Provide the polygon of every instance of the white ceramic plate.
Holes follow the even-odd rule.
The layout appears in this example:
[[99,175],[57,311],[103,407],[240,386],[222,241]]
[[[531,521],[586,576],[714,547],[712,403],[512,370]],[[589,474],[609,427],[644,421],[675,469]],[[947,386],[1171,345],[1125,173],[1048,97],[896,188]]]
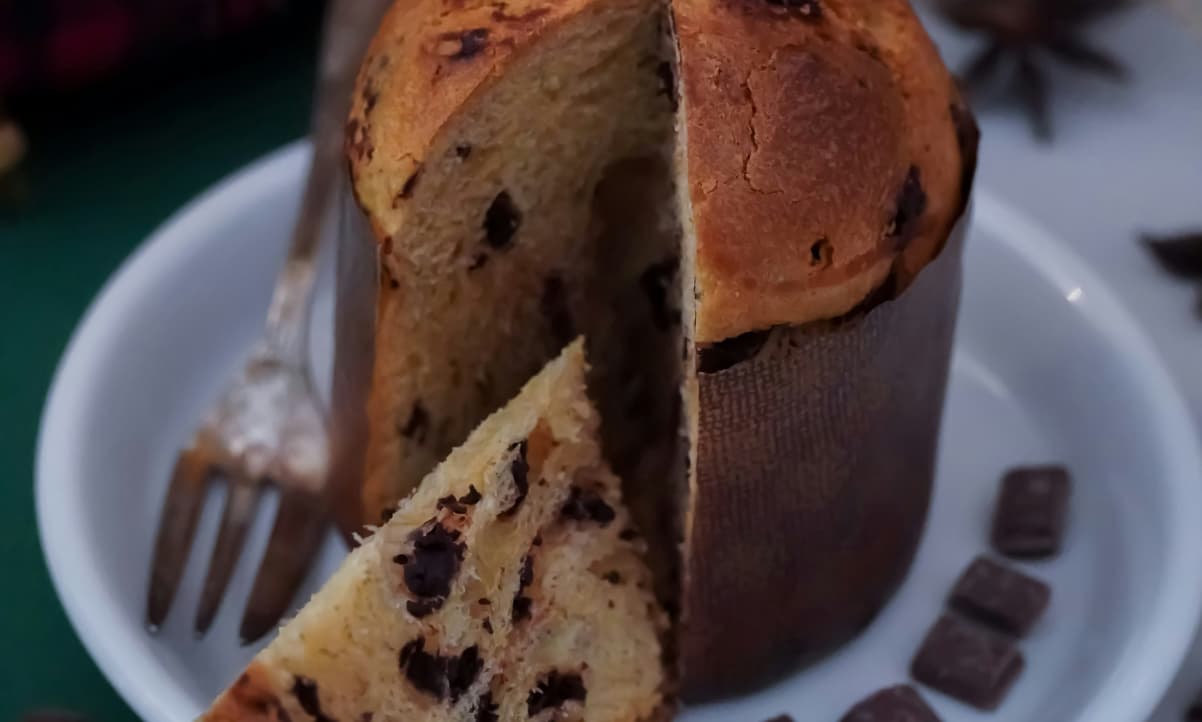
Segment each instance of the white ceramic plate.
[[[985,192],[979,192],[969,241],[966,286],[934,504],[927,533],[908,581],[872,627],[834,657],[752,697],[686,711],[686,722],[756,722],[786,711],[802,722],[835,720],[861,695],[905,679],[908,661],[958,572],[986,547],[985,532],[997,481],[1004,468],[1022,462],[1065,462],[1076,477],[1067,547],[1058,560],[1022,566],[1053,584],[1050,612],[1022,647],[1028,666],[999,712],[983,715],[931,691],[923,692],[945,721],[1144,720],[1180,664],[1202,607],[1202,532],[1202,465],[1187,412],[1149,344],[1113,294],[1063,245]],[[37,506],[43,545],[60,598],[82,640],[117,689],[143,718],[152,722],[191,720],[255,652],[236,643],[236,624],[269,529],[270,509],[263,510],[213,629],[199,642],[190,633],[201,576],[215,534],[218,494],[209,500],[177,604],[159,637],[148,636],[142,625],[149,554],[170,465],[197,418],[260,332],[273,276],[282,257],[307,157],[302,145],[279,151],[224,182],[178,213],[122,267],[89,310],[62,361],[43,416],[37,463]],[[319,375],[329,374],[331,294],[327,276],[318,299],[312,350]],[[304,592],[309,594],[336,565],[342,551],[332,535]]]

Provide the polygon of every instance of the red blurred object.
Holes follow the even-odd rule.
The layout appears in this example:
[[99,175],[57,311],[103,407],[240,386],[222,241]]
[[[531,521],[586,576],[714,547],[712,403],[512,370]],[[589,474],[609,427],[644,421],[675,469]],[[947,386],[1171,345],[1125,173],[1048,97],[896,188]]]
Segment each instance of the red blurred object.
[[195,48],[212,40],[244,31],[286,8],[289,0],[0,0],[0,97],[28,91],[49,92],[73,89],[137,62]]

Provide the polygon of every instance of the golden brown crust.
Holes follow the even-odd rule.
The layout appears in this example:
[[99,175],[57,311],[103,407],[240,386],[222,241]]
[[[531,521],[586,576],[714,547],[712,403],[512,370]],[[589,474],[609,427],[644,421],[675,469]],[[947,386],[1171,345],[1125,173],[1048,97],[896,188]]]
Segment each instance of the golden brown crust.
[[[950,107],[959,104],[954,84],[905,0],[672,0],[672,10],[678,34],[690,196],[697,239],[697,342],[708,343],[779,324],[795,324],[847,314],[884,282],[898,258],[899,291],[941,248],[959,208],[962,164]],[[902,230],[895,227],[895,217],[913,167],[925,199],[925,210]]]

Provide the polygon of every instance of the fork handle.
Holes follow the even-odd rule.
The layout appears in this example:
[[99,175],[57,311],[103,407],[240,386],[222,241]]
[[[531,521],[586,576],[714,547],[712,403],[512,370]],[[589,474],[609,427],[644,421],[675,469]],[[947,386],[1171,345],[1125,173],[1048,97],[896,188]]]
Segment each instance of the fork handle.
[[323,26],[323,37],[311,115],[311,139],[313,154],[298,215],[286,261],[274,287],[267,322],[267,342],[272,352],[283,360],[301,366],[307,365],[307,338],[318,247],[330,212],[334,207],[344,174],[341,161],[343,130],[349,107],[357,69],[372,35],[391,0],[334,0],[328,6]]

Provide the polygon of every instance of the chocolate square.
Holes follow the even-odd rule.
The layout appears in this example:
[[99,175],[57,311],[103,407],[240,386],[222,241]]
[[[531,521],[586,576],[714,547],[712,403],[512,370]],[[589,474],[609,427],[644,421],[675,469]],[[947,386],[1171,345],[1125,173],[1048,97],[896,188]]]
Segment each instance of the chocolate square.
[[898,685],[880,690],[856,704],[841,718],[839,722],[941,722],[938,717],[925,702],[914,688],[909,685]]
[[1065,468],[1058,466],[1014,468],[1004,476],[993,521],[992,544],[999,553],[1013,558],[1045,558],[1058,553],[1061,547],[1071,486],[1069,474]]
[[915,680],[982,710],[995,710],[1023,668],[1024,663],[1021,653],[1012,641],[985,628],[952,615],[945,614],[939,618],[929,631],[911,664],[911,674]]
[[1044,612],[1050,600],[1052,590],[1046,583],[984,557],[977,557],[964,572],[950,594],[948,604],[959,612],[1000,630],[1018,636],[1025,636]]

